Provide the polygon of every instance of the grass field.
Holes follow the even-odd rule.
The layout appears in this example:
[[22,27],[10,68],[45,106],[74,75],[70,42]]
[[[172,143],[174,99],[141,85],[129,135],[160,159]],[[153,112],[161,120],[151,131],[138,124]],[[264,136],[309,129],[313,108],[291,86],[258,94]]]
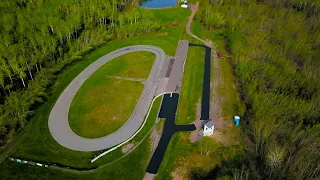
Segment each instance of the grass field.
[[102,70],[104,74],[114,76],[118,76],[134,78],[145,78],[145,80],[148,76],[152,66],[155,59],[155,55],[153,53],[144,51],[139,51],[141,52],[135,52],[123,55],[114,59],[103,66],[98,70]]
[[102,166],[99,168],[91,172],[77,172],[52,168],[47,169],[47,168],[22,164],[17,163],[6,160],[5,162],[1,163],[0,170],[1,179],[39,179],[91,179],[104,179],[108,180],[119,179],[140,179],[144,176],[145,170],[151,156],[150,145],[150,129],[154,127],[155,123],[161,103],[162,97],[158,97],[155,101],[153,105],[148,118],[145,125],[138,135],[132,140],[127,143],[133,143],[136,147],[133,151],[128,154],[123,158],[124,154],[122,152],[121,148],[120,148],[101,158],[90,166]]
[[128,77],[133,78],[147,78],[151,69],[155,56],[152,52],[135,52],[123,55],[110,61],[97,70],[94,74],[89,77],[77,93],[72,102],[69,112],[69,123],[72,130],[80,136],[87,138],[97,138],[105,136],[118,130],[127,120],[133,111],[143,89],[143,85],[141,82],[124,80],[112,78],[112,76]]
[[69,123],[72,130],[80,136],[88,138],[96,138],[105,136],[118,130],[127,120],[133,111],[143,89],[143,85],[139,82],[116,79],[106,77],[103,72],[103,71],[99,70],[90,77],[80,89],[73,100],[71,106],[69,113]]
[[[124,145],[132,143],[133,144],[136,146],[145,138],[146,134],[148,134],[153,127],[158,127],[154,125],[157,119],[158,111],[159,111],[162,99],[162,97],[163,96],[159,97],[155,100],[151,110],[148,118],[145,125],[139,133],[130,141]],[[93,163],[92,166],[101,166],[99,165],[105,166],[105,164],[114,163],[112,162],[116,161],[123,156],[124,156],[124,153],[122,152],[122,148],[118,148],[118,149],[109,153],[109,154],[102,157]],[[139,161],[138,158],[137,161]]]
[[[122,40],[117,40],[111,41],[93,51],[82,59],[67,66],[58,74],[55,82],[48,91],[48,97],[45,103],[35,110],[34,115],[23,131],[15,136],[11,143],[7,145],[0,155],[0,169],[1,179],[34,179],[37,177],[44,179],[72,179],[76,178],[91,179],[104,179],[115,176],[119,179],[129,179],[129,174],[137,180],[145,170],[144,166],[147,160],[143,163],[140,159],[147,159],[148,157],[144,150],[139,147],[148,147],[149,143],[147,141],[143,143],[129,156],[123,159],[119,165],[105,167],[100,171],[90,173],[90,176],[85,174],[71,173],[59,170],[52,170],[42,169],[38,167],[31,167],[27,165],[21,165],[9,162],[6,160],[8,156],[19,157],[23,159],[31,160],[39,162],[50,162],[63,165],[81,168],[89,166],[88,161],[96,152],[83,152],[73,151],[63,147],[56,142],[51,136],[48,129],[48,116],[54,104],[61,93],[70,82],[84,69],[90,64],[107,53],[126,46],[135,45],[152,45],[163,49],[167,55],[174,56],[179,39],[185,39],[188,37],[185,33],[185,26],[188,16],[191,13],[189,9],[175,8],[170,9],[158,10],[151,10],[163,25],[163,28],[159,31]],[[100,161],[95,165],[101,165],[109,162],[111,160],[107,158]],[[124,160],[132,156],[131,162]]]
[[196,107],[198,102],[202,95],[203,77],[204,65],[205,49],[201,47],[189,47],[187,59],[185,67],[185,71],[182,84],[182,88],[179,101],[178,114],[176,121],[175,120],[176,124],[184,124],[191,123],[196,120]]

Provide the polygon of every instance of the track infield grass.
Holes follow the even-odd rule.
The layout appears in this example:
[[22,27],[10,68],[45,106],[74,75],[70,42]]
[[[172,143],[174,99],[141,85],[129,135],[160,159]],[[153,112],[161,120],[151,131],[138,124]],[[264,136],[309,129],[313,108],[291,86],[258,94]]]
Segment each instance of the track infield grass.
[[138,101],[144,86],[141,82],[112,78],[112,76],[128,77],[133,78],[147,78],[153,64],[155,56],[153,53],[141,51],[123,55],[112,60],[104,65],[88,78],[77,93],[72,102],[69,112],[69,124],[72,130],[79,136],[87,138],[97,138],[105,136],[116,131],[127,121],[134,109],[136,104]]
[[99,71],[101,70],[104,74],[112,76],[118,76],[134,78],[143,78],[147,79],[148,76],[155,59],[155,55],[153,53],[145,51],[140,51],[138,52],[134,52],[123,55],[114,59],[107,63],[99,69]]
[[99,76],[101,72],[96,72],[93,76],[89,78],[77,93],[74,99],[73,99],[69,113],[69,125],[74,132],[80,136],[87,138],[97,138],[105,136],[118,130],[127,120],[133,111],[143,89],[143,85],[139,82],[130,81],[110,78],[102,76]]

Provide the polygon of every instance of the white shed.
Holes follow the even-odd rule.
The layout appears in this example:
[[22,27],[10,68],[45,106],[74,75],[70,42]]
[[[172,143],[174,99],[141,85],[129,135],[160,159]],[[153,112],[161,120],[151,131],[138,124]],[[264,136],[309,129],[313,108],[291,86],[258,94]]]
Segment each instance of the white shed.
[[184,4],[182,4],[181,7],[184,8],[188,8],[188,5]]
[[208,136],[212,135],[215,127],[212,121],[208,121],[204,126],[203,131],[203,136]]

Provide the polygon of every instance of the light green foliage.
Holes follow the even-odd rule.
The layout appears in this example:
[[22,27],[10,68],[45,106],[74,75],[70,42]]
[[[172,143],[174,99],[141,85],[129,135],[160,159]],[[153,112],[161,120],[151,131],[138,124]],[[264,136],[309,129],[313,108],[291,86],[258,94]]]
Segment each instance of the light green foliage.
[[225,23],[225,19],[221,13],[213,10],[212,6],[207,6],[204,11],[203,13],[203,17],[199,18],[203,20],[205,25],[206,25],[207,30],[212,30],[214,28],[219,28],[224,27]]
[[[320,29],[318,2],[288,0],[284,1],[259,1],[262,3],[256,3],[252,1],[245,1],[227,0],[222,3],[216,1],[211,7],[212,11],[224,14],[226,27],[222,30],[227,41],[227,48],[231,55],[231,61],[239,83],[239,89],[248,108],[245,113],[245,118],[249,125],[246,127],[246,131],[253,139],[255,152],[262,163],[245,172],[250,177],[254,179],[263,177],[274,179],[290,178],[295,179],[309,179],[320,175],[320,169],[314,164],[319,164],[319,140],[314,139],[312,135],[319,123],[320,112],[318,108],[319,104],[320,78],[319,73],[320,63],[319,59],[320,55],[318,38]],[[201,10],[201,20],[208,28],[215,22],[205,15],[207,7]],[[234,171],[233,175],[237,177],[237,173],[245,171]],[[208,5],[208,1],[203,3]],[[304,136],[304,140],[299,138]],[[263,165],[260,170],[259,165]]]
[[154,22],[153,12],[140,8],[136,7],[133,7],[127,11],[118,14],[118,22],[119,22],[115,27],[115,34],[118,39],[120,39],[149,32],[160,28],[160,24]]
[[287,150],[286,148],[282,146],[282,147],[276,144],[273,144],[268,147],[268,151],[266,155],[267,159],[268,167],[269,165],[271,169],[279,167],[280,165],[283,161],[286,155]]

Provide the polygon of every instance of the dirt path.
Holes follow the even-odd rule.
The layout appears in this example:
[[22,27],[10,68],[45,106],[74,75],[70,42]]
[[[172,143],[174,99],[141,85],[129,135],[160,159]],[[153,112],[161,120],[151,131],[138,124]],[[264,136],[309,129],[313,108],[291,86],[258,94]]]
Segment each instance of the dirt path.
[[212,41],[207,41],[200,38],[192,33],[190,29],[192,22],[196,12],[197,12],[199,4],[199,2],[195,3],[197,4],[190,5],[190,9],[192,10],[192,13],[189,18],[188,22],[186,26],[186,30],[189,35],[205,44],[207,46],[211,48],[213,48],[213,46]]
[[140,83],[144,84],[144,81],[147,79],[143,78],[133,78],[118,76],[106,76],[109,78],[119,79],[122,80],[133,81],[142,82]]
[[222,97],[219,97],[218,92],[218,87],[223,83],[223,79],[220,66],[218,57],[216,57],[216,53],[214,53],[212,57],[213,63],[213,67],[212,72],[213,74],[211,80],[212,83],[211,88],[211,93],[210,110],[210,118],[214,120],[216,128],[220,129],[224,126],[221,125],[224,123],[222,118],[221,111],[222,111],[221,106]]

